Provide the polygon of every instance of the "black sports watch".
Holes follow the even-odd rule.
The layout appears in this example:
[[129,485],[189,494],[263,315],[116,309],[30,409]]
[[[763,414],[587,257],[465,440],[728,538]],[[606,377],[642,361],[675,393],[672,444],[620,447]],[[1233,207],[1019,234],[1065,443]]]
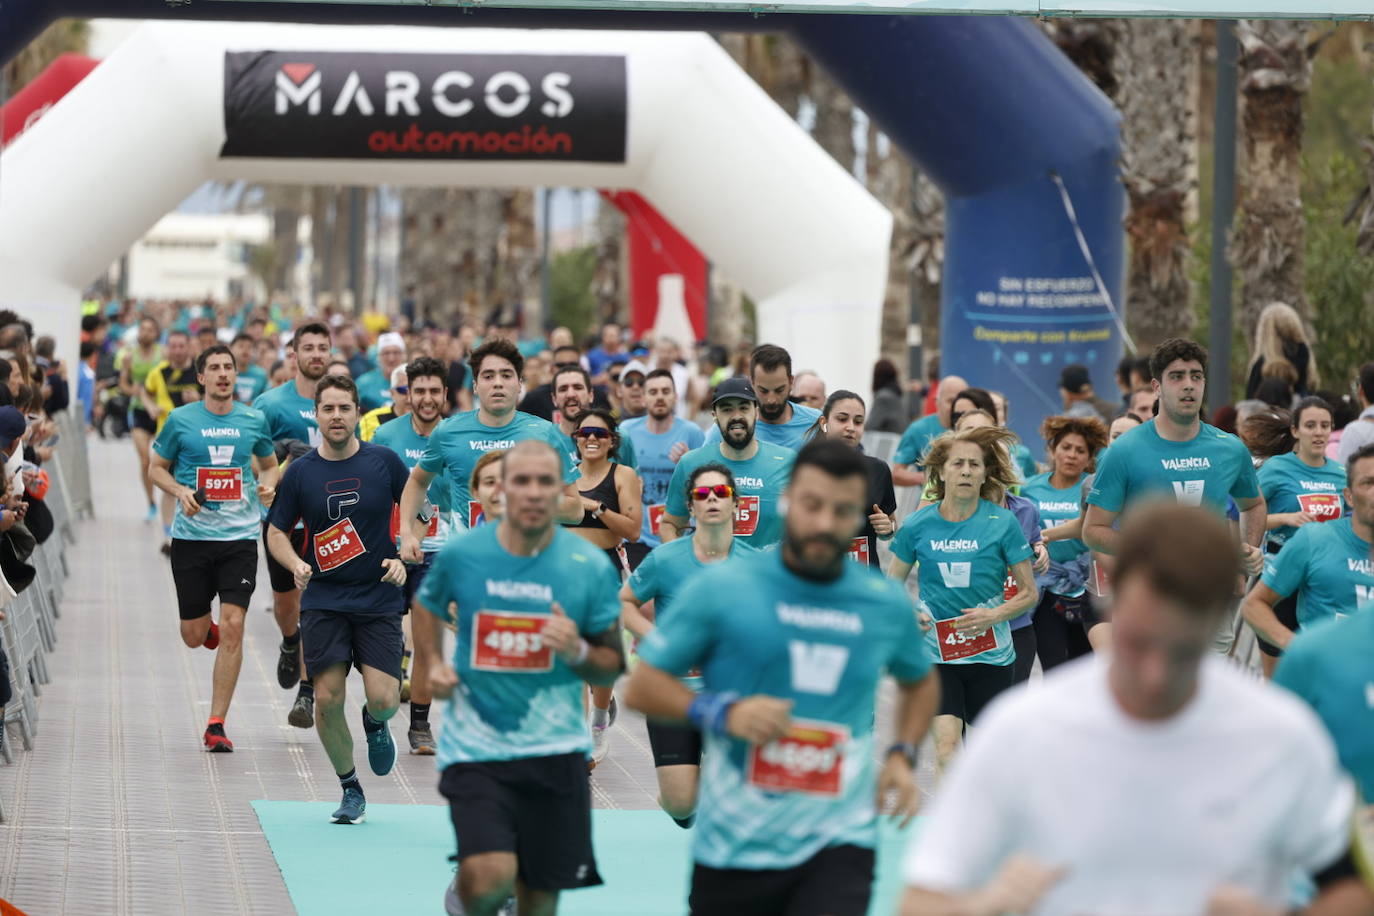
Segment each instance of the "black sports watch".
[[884,756],[884,760],[894,754],[901,754],[912,769],[916,768],[918,757],[918,749],[916,745],[908,743],[893,743],[887,750]]

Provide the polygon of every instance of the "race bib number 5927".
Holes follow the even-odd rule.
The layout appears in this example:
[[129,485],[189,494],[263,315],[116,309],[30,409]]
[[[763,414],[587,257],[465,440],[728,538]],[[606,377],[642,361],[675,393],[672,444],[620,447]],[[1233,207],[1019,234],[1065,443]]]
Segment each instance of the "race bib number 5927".
[[1341,497],[1333,493],[1305,493],[1299,495],[1298,499],[1301,511],[1313,516],[1316,521],[1321,522],[1333,521],[1339,519],[1342,513]]

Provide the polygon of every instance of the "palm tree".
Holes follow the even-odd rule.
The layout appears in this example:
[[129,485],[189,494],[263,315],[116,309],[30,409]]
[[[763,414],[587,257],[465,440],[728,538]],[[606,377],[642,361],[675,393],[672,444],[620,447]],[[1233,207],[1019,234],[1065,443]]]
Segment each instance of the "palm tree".
[[1252,334],[1261,308],[1273,301],[1287,302],[1307,317],[1309,309],[1305,293],[1304,256],[1305,231],[1301,189],[1301,165],[1304,118],[1302,102],[1311,82],[1311,60],[1325,36],[1310,42],[1306,22],[1275,20],[1241,20],[1236,30],[1241,49],[1239,81],[1241,129],[1238,169],[1239,201],[1229,252],[1241,280],[1241,329],[1248,338]]

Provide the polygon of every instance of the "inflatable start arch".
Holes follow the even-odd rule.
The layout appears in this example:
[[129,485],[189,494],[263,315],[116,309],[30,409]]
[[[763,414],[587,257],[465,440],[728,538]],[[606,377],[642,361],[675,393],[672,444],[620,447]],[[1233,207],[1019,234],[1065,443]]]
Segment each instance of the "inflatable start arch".
[[760,339],[786,346],[796,361],[837,384],[864,387],[878,350],[891,221],[889,213],[821,149],[706,34],[675,33],[316,27],[238,23],[148,23],[5,152],[0,173],[0,300],[29,312],[43,331],[76,340],[79,292],[146,230],[205,180],[433,186],[574,186],[631,189],[642,194],[757,302]]

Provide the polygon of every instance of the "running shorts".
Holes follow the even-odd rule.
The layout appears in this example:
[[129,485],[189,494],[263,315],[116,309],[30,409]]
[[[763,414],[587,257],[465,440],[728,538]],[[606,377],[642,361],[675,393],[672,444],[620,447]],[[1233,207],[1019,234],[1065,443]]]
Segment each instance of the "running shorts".
[[210,614],[214,598],[218,595],[220,602],[246,608],[255,589],[257,566],[257,544],[254,540],[214,541],[172,539],[170,561],[177,597],[179,614],[182,621],[195,619]]
[[313,678],[333,665],[341,663],[354,666],[360,670],[366,665],[401,680],[402,673],[403,635],[400,614],[369,614],[315,609],[302,611],[300,625],[307,676]]
[[[1289,629],[1296,632],[1298,629],[1297,610],[1298,597],[1296,592],[1276,602],[1273,606],[1274,613],[1280,622]],[[1283,655],[1283,650],[1266,641],[1257,632],[1256,636],[1259,649],[1263,654],[1273,657],[1279,657]]]
[[941,689],[939,715],[955,715],[967,725],[973,724],[980,713],[997,694],[1014,685],[1014,665],[993,665],[981,663],[961,664],[949,664],[941,663],[936,665]]
[[145,410],[141,408],[131,408],[129,416],[129,425],[131,429],[137,429],[142,430],[151,435],[155,435],[157,431],[157,424],[155,419]]
[[695,728],[685,725],[658,723],[651,720],[646,722],[649,741],[655,767],[679,765],[700,765],[703,743],[701,733]]
[[405,606],[403,614],[409,613],[413,601],[432,566],[432,562],[436,552],[422,552],[422,562],[414,565],[406,564],[407,579],[403,588],[405,597]]
[[807,861],[786,870],[717,869],[698,864],[694,865],[689,902],[690,916],[817,916],[864,916],[868,911],[874,877],[875,850],[852,845],[838,845],[823,849]]
[[[269,524],[265,519],[262,523],[263,534],[262,539],[271,588],[274,593],[283,594],[297,590],[292,572],[279,564],[272,555],[267,539],[267,535]],[[303,528],[297,528],[289,532],[290,543],[297,554],[301,555],[305,548],[305,532]]]
[[530,889],[549,892],[602,885],[595,861],[591,837],[590,793],[586,754],[576,752],[558,755],[499,761],[454,763],[443,770],[439,790],[449,802],[460,864],[467,857],[492,852],[515,853],[519,880]]

